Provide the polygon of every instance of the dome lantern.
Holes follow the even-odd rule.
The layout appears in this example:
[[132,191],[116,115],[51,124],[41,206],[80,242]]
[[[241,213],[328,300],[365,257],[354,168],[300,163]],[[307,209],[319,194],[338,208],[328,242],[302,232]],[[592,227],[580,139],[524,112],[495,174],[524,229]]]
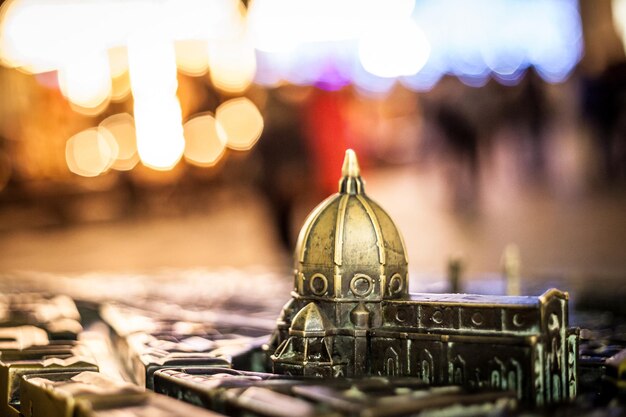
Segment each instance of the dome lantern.
[[360,194],[364,194],[364,183],[360,176],[360,169],[356,155],[352,149],[347,149],[342,168],[342,177],[339,182],[339,194],[349,194],[353,195]]

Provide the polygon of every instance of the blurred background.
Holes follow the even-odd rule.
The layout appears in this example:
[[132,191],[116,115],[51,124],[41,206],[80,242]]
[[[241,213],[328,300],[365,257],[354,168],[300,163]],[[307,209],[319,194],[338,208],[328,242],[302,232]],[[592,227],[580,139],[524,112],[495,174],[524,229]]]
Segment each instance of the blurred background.
[[66,273],[94,271],[149,271],[161,268],[228,267],[289,268],[296,236],[308,211],[337,188],[343,154],[348,147],[357,151],[368,194],[388,211],[404,235],[413,273],[443,277],[450,257],[461,257],[469,275],[500,272],[504,248],[515,243],[521,256],[523,275],[539,277],[557,275],[624,277],[626,268],[626,0],[210,0],[71,0],[0,0],[0,271],[33,270]]

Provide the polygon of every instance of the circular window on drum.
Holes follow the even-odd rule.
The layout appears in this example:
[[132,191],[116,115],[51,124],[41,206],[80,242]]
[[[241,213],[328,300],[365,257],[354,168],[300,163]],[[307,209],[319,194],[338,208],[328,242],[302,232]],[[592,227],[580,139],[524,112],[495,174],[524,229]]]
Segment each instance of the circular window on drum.
[[353,278],[350,283],[350,288],[353,294],[360,297],[364,297],[368,295],[373,291],[374,283],[372,278],[367,275],[363,274],[356,274]]
[[404,288],[404,283],[402,278],[400,274],[399,273],[395,273],[390,279],[389,281],[388,288],[390,295],[396,295],[402,292]]
[[310,277],[309,283],[309,287],[311,292],[316,295],[320,296],[324,295],[327,291],[328,287],[328,280],[322,273],[317,273]]

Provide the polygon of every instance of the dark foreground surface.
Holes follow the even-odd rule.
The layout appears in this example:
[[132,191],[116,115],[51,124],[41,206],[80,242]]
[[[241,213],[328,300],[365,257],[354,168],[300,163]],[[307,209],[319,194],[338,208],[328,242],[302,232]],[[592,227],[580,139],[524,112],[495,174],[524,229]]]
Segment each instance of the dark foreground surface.
[[[530,408],[518,402],[512,392],[494,390],[487,386],[469,390],[457,386],[429,387],[418,378],[378,376],[360,379],[305,379],[272,374],[263,347],[273,329],[277,315],[289,295],[291,280],[287,273],[257,269],[240,270],[173,270],[151,275],[116,275],[94,274],[71,277],[30,273],[4,276],[0,282],[0,416],[50,417],[63,416],[242,416],[364,416],[568,415],[615,416],[626,414],[626,317],[625,291],[619,280],[600,277],[536,279],[522,288],[524,294],[538,294],[551,285],[571,291],[570,325],[581,327],[581,343],[579,355],[579,395],[574,402],[542,409]],[[501,294],[504,287],[498,275],[473,279],[461,289],[466,292]],[[422,287],[437,292],[446,292],[446,281],[419,277]]]

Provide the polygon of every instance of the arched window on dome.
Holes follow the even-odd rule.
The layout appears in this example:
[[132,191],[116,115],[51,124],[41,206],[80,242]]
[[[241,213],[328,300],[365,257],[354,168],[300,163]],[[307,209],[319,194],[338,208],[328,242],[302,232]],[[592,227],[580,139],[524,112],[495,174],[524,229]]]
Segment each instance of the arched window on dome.
[[394,273],[396,274],[393,274],[389,281],[388,288],[388,292],[390,296],[392,296],[400,294],[404,289],[404,281],[399,273]]
[[369,275],[358,273],[360,274],[355,274],[350,283],[350,289],[355,296],[360,297],[365,297],[372,293],[374,286],[374,281]]
[[308,281],[309,290],[310,290],[312,294],[319,296],[323,296],[327,293],[329,285],[328,280],[323,274],[319,273],[314,273]]

